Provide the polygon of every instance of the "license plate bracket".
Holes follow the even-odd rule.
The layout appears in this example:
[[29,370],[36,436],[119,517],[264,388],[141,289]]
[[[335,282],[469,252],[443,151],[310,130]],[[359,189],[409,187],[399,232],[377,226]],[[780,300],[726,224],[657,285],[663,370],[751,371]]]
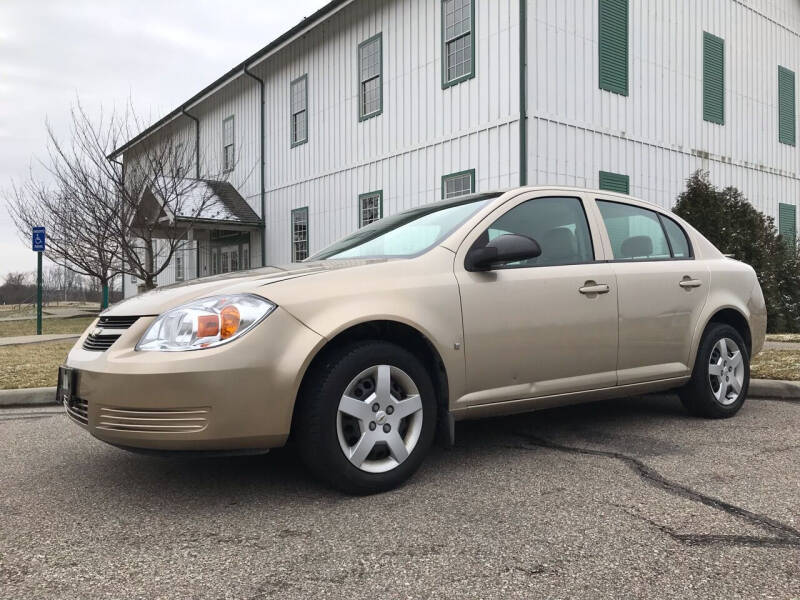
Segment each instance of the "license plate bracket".
[[57,393],[57,401],[65,405],[68,408],[75,392],[75,386],[77,379],[77,371],[71,368],[61,366],[63,367],[59,367]]

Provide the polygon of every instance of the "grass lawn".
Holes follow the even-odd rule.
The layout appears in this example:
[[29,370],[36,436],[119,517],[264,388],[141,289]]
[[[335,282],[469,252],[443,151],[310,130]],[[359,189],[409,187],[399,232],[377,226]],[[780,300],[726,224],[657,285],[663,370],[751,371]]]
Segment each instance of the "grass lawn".
[[[57,318],[43,319],[42,324],[42,330],[43,334],[53,334],[82,333],[93,321],[95,317],[77,317],[73,318]],[[0,337],[7,337],[31,335],[36,335],[36,318],[16,321],[0,321]]]
[[791,380],[796,381],[800,380],[800,350],[765,350],[753,358],[751,365],[751,378],[757,378],[787,380]]
[[790,334],[768,334],[766,337],[767,341],[784,342],[789,342],[800,343],[800,334],[794,333],[795,334],[788,333]]
[[75,341],[64,341],[8,346],[0,346],[0,389],[14,389],[40,387],[48,387],[57,385],[57,376],[58,366],[62,364]]

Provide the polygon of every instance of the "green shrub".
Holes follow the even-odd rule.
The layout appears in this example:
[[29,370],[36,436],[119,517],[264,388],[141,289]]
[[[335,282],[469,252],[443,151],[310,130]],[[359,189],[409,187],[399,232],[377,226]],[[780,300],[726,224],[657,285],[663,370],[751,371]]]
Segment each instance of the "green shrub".
[[687,188],[679,197],[673,211],[692,225],[722,252],[750,265],[755,269],[763,291],[768,313],[768,332],[800,332],[800,254],[796,245],[787,242],[777,231],[773,218],[765,215],[752,206],[738,189],[730,187],[721,190],[712,185],[707,172],[697,171],[687,182]]

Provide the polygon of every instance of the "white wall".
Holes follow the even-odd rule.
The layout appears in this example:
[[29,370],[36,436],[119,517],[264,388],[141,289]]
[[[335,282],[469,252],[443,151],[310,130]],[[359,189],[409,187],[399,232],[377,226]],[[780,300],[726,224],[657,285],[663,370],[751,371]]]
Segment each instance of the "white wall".
[[[518,0],[477,0],[476,78],[444,90],[441,84],[441,4],[430,0],[378,0],[353,4],[257,70],[267,78],[267,255],[269,263],[290,261],[290,215],[293,208],[309,206],[310,249],[312,253],[357,228],[357,200],[360,193],[383,189],[385,215],[440,198],[442,175],[475,168],[477,191],[513,186],[519,182],[519,144],[518,131],[519,101]],[[357,51],[359,43],[380,32],[383,36],[383,114],[365,121],[358,121],[358,84]],[[289,94],[290,82],[307,72],[309,97],[309,142],[290,148]]]
[[[798,174],[798,148],[778,143],[777,88],[778,64],[791,69],[800,77],[800,40],[796,29],[800,18],[800,2],[771,0],[741,2],[737,0],[631,0],[629,22],[629,95],[625,97],[598,89],[597,2],[582,0],[529,0],[529,180],[533,183],[553,183],[597,187],[600,169],[629,175],[632,194],[670,207],[684,187],[684,181],[696,168],[708,169],[715,184],[738,186],[758,209],[776,217],[778,202],[796,202],[800,194]],[[703,30],[725,39],[725,125],[710,124],[702,118],[702,48]]]

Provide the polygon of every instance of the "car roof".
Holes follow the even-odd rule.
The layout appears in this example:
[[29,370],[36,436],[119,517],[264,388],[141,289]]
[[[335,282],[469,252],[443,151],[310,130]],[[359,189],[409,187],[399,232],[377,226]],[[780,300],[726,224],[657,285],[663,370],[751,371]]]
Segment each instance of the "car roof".
[[670,212],[666,208],[655,203],[626,194],[593,188],[586,188],[574,186],[548,185],[537,185],[535,186],[525,186],[501,189],[491,190],[477,194],[473,194],[473,196],[481,196],[504,195],[510,193],[547,192],[566,193],[590,195],[597,195],[610,198],[617,199],[624,202],[641,205],[648,208],[656,209],[662,212]]

